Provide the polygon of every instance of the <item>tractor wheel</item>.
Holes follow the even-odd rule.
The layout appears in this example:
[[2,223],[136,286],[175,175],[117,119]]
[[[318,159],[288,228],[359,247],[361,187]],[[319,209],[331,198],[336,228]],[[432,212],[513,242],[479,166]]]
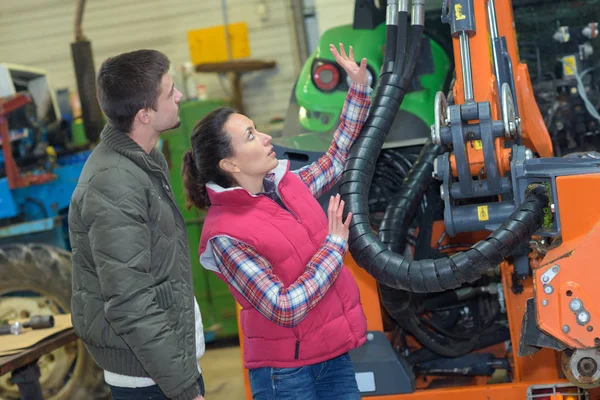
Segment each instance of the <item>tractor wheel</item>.
[[[26,319],[34,315],[64,314],[70,312],[71,289],[71,258],[69,252],[50,246],[39,244],[10,244],[0,246],[0,320]],[[103,373],[89,354],[81,341],[77,340],[42,357],[38,361],[41,373],[39,380],[42,387],[45,399],[51,400],[110,399],[110,393],[103,379]],[[0,400],[11,400],[20,398],[17,386],[11,380],[11,374],[0,375]]]

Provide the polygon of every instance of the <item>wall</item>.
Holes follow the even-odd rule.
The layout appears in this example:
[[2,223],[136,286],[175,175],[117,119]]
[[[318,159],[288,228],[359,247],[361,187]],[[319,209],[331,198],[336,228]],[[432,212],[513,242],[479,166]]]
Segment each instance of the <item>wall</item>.
[[[143,48],[153,48],[164,52],[177,67],[189,60],[186,31],[221,24],[223,20],[220,0],[87,0],[83,24],[84,33],[92,43],[96,70],[105,58],[118,53]],[[77,90],[70,50],[70,44],[73,40],[73,25],[76,0],[3,0],[0,10],[0,62],[33,66],[47,70],[54,89],[67,87],[72,90]],[[287,0],[227,0],[229,23],[245,21],[249,29],[252,58],[275,60],[279,66],[276,70],[246,74],[242,80],[246,112],[263,130],[272,117],[284,116],[295,76],[296,67],[292,55],[295,50],[289,30],[289,9]],[[226,93],[215,74],[198,74],[198,80],[206,84],[210,96],[224,97]],[[259,18],[258,7],[261,3],[267,6],[266,20]]]

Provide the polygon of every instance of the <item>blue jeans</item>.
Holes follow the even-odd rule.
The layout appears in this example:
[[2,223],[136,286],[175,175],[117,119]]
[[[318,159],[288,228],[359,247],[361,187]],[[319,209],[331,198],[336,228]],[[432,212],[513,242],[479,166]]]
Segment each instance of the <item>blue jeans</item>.
[[[132,388],[109,386],[113,400],[138,400],[136,399],[145,400],[168,400],[169,398],[164,395],[157,385],[149,386],[150,387]],[[201,391],[202,396],[204,396],[205,392],[203,377],[201,375],[198,381]]]
[[353,365],[348,353],[321,363],[295,368],[277,368],[263,367],[249,370],[249,378],[254,400],[318,400],[322,399],[335,400],[357,400],[361,399],[357,384]]

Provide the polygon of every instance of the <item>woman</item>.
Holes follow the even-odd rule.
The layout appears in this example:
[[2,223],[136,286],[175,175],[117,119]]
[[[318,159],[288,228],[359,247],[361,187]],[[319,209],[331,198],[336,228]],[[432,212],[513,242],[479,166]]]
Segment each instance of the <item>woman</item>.
[[327,218],[316,199],[334,185],[340,177],[350,147],[358,135],[368,114],[371,90],[367,84],[366,59],[362,59],[359,67],[354,60],[352,46],[348,57],[341,43],[340,52],[331,44],[331,50],[337,62],[348,74],[352,81],[333,142],[326,154],[313,164],[296,171],[288,171],[289,161],[277,161],[269,136],[258,131],[250,119],[227,108],[217,109],[198,122],[193,131],[192,148],[184,154],[183,179],[189,205],[208,210],[199,247],[200,261],[204,267],[215,272],[227,285],[241,307],[240,323],[244,338],[244,366],[248,368],[253,399],[360,399],[353,367],[347,352],[365,343],[366,321],[360,302],[358,289],[349,270],[343,266],[351,214],[342,222],[343,203],[338,195],[330,198]]

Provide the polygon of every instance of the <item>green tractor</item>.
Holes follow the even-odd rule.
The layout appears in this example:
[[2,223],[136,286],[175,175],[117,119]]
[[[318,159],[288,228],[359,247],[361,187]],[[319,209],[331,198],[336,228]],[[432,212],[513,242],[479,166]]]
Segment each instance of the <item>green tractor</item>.
[[[316,151],[325,151],[331,142],[331,135],[337,127],[347,91],[349,87],[349,80],[343,69],[339,68],[330,52],[329,45],[342,43],[347,47],[352,46],[357,59],[367,57],[370,86],[375,87],[383,62],[385,39],[385,11],[377,7],[374,0],[356,0],[354,20],[353,24],[340,26],[329,29],[322,36],[314,53],[307,59],[293,89],[284,127],[285,137],[276,140],[280,146]],[[439,22],[439,10],[435,9],[427,18],[426,27],[435,27],[425,32],[419,59],[413,79],[412,91],[406,95],[387,140],[386,148],[420,145],[429,137],[434,115],[434,98],[437,91],[447,92],[453,76],[453,68],[451,43],[443,33],[448,28]]]
[[[338,125],[349,83],[343,69],[339,68],[329,50],[329,44],[343,43],[346,47],[353,46],[356,59],[367,58],[371,86],[375,88],[384,59],[385,29],[385,12],[376,5],[374,0],[355,0],[354,24],[336,27],[328,30],[321,36],[316,50],[307,60],[294,86],[284,125],[285,136],[274,139],[273,143],[278,156],[289,159],[292,169],[298,169],[316,160],[325,153],[331,144],[332,136]],[[425,31],[421,46],[420,55],[412,80],[412,89],[405,97],[387,137],[378,160],[369,195],[370,218],[374,225],[378,225],[388,204],[413,164],[420,150],[430,135],[431,126],[434,122],[434,99],[437,91],[448,92],[454,77],[454,68],[451,37],[448,26],[440,22],[440,9],[425,12]],[[329,195],[337,193],[337,184],[317,199],[326,210]]]

